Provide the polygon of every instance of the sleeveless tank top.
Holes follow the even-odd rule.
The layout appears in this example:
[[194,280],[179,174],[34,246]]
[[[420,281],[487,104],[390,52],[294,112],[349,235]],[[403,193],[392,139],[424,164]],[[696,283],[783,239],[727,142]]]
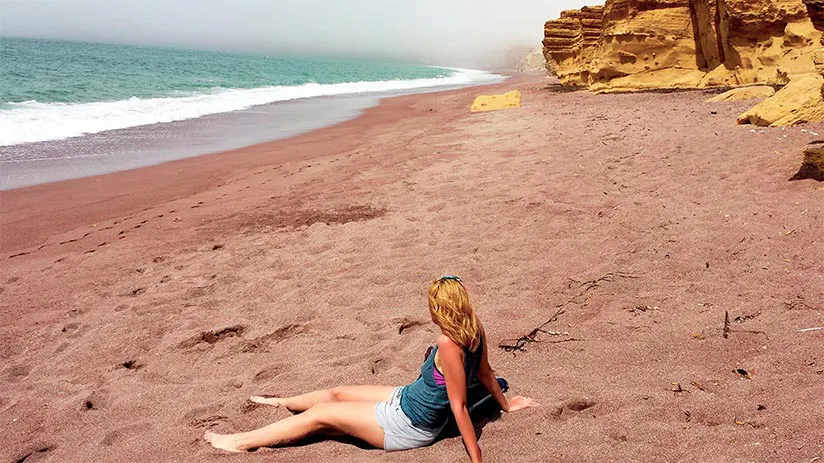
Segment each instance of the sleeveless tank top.
[[[426,429],[437,429],[444,425],[451,413],[451,409],[446,386],[437,384],[435,378],[435,356],[438,350],[436,345],[422,365],[420,377],[414,382],[404,387],[401,392],[400,406],[402,410],[416,427]],[[474,353],[464,348],[464,367],[467,386],[478,372],[483,349],[483,339],[478,349]]]

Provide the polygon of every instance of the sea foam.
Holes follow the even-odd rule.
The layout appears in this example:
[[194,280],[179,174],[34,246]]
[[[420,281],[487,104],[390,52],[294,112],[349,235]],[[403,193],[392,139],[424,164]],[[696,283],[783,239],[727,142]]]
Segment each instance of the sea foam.
[[215,89],[209,92],[177,97],[155,98],[131,98],[126,100],[77,104],[26,102],[5,104],[0,111],[0,147],[43,141],[57,140],[124,128],[192,119],[211,114],[237,111],[264,104],[312,97],[406,91],[446,86],[460,86],[500,81],[503,77],[481,71],[455,69],[455,74],[445,77],[407,80],[370,81],[330,84],[309,83],[296,86],[275,86],[247,89]]

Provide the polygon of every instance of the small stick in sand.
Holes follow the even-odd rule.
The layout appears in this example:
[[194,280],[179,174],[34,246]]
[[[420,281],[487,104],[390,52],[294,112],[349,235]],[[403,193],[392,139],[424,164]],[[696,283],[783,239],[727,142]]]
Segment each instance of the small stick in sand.
[[728,311],[725,311],[725,317],[723,331],[723,336],[725,339],[729,337],[730,327],[730,320]]
[[803,333],[805,332],[820,331],[824,330],[824,327],[814,327],[812,328],[801,329],[797,332]]

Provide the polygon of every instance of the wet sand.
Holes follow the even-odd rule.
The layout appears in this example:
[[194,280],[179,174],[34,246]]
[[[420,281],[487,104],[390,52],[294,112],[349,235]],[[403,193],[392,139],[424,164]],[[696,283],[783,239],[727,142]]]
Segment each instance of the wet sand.
[[[466,457],[459,437],[449,437],[426,449],[390,454],[333,441],[290,449],[265,449],[249,455],[225,455],[199,440],[206,429],[228,432],[250,429],[287,416],[285,412],[247,404],[252,394],[292,394],[342,384],[404,384],[416,378],[424,350],[438,334],[428,322],[425,293],[429,281],[446,272],[463,276],[493,343],[511,344],[558,314],[523,350],[490,349],[492,365],[511,382],[515,393],[533,397],[544,406],[485,423],[480,440],[486,461],[804,461],[824,458],[824,330],[798,331],[824,326],[824,183],[788,180],[800,166],[802,148],[824,130],[823,124],[781,130],[735,126],[735,117],[748,103],[707,104],[703,93],[604,95],[559,92],[540,78],[520,78],[494,87],[390,98],[355,120],[287,140],[115,174],[0,192],[0,461],[424,461],[460,461]],[[521,109],[481,114],[467,112],[475,94],[516,88],[525,94]]]

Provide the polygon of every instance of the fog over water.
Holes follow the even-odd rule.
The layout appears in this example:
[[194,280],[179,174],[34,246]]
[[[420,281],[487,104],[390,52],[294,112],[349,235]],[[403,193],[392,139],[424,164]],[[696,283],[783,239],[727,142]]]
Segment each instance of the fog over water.
[[472,67],[491,66],[500,63],[505,53],[515,47],[537,47],[542,39],[544,21],[557,17],[561,10],[596,3],[576,0],[224,0],[0,0],[0,36],[32,37],[200,48],[239,51],[390,58],[433,64]]

